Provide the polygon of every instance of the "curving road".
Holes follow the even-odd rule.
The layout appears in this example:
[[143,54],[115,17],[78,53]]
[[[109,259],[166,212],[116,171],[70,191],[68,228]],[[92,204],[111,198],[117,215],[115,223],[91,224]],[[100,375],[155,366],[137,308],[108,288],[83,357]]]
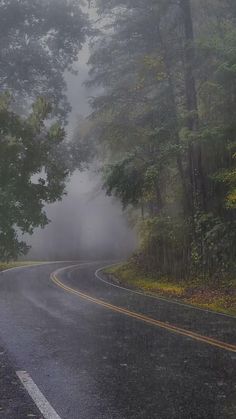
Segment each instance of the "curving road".
[[15,371],[26,371],[57,413],[61,419],[192,419],[228,419],[236,417],[235,365],[236,361],[236,319],[141,295],[116,287],[99,279],[94,272],[105,264],[98,262],[82,262],[73,267],[71,263],[60,263],[16,269],[0,274],[0,338],[8,352]]

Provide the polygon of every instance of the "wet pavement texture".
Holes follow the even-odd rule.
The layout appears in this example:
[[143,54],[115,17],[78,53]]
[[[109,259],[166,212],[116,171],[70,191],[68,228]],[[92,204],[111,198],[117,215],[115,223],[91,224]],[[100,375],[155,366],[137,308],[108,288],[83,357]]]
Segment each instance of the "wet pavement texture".
[[[236,377],[235,372],[236,354],[194,340],[145,323],[139,320],[114,312],[73,295],[56,286],[50,279],[50,273],[66,265],[58,264],[9,271],[0,275],[0,336],[4,341],[14,369],[27,371],[62,419],[156,419],[206,419],[230,419],[236,417]],[[236,329],[236,319],[190,308],[132,293],[111,286],[100,281],[93,273],[106,263],[83,263],[77,268],[72,268],[58,274],[59,279],[68,286],[107,302],[187,329],[231,343],[235,343]]]
[[15,419],[13,418],[22,419],[28,419],[32,418],[37,419],[43,419],[41,414],[38,410],[30,397],[23,387],[14,370],[10,362],[4,349],[3,344],[0,344],[0,419]]

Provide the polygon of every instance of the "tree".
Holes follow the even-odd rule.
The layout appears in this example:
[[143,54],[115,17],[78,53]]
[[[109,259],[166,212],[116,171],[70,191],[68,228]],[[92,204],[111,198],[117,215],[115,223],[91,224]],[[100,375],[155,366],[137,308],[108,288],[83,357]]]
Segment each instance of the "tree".
[[39,98],[33,106],[32,113],[26,118],[21,118],[10,110],[10,101],[8,95],[2,95],[0,99],[0,214],[0,259],[7,261],[27,252],[28,248],[21,238],[22,234],[27,233],[32,234],[34,228],[39,226],[44,227],[48,222],[44,209],[45,203],[51,203],[62,198],[65,188],[65,183],[69,173],[68,164],[70,157],[70,150],[65,142],[65,132],[57,122],[49,126],[47,119],[50,115],[52,108],[43,98]]
[[73,71],[73,64],[77,61],[79,52],[89,29],[88,21],[86,15],[82,12],[79,1],[75,0],[0,0],[0,92],[9,91],[17,100],[18,108],[22,114],[23,98],[28,107],[29,100],[32,104],[38,96],[43,96],[54,105],[54,113],[65,116],[69,108],[66,96],[66,85],[64,77],[65,71]]
[[201,1],[201,9],[198,0],[145,0],[97,0],[98,11],[106,24],[93,45],[89,63],[91,67],[89,83],[103,89],[91,102],[93,110],[90,119],[92,125],[91,138],[97,142],[96,149],[106,166],[104,186],[109,194],[113,193],[126,205],[141,207],[144,219],[141,229],[142,246],[139,253],[142,267],[157,270],[163,275],[170,273],[169,264],[173,267],[171,274],[181,277],[192,275],[216,276],[231,274],[235,269],[234,205],[235,159],[233,158],[236,128],[234,118],[235,104],[235,67],[236,63],[235,44],[235,8],[230,0],[213,0]]

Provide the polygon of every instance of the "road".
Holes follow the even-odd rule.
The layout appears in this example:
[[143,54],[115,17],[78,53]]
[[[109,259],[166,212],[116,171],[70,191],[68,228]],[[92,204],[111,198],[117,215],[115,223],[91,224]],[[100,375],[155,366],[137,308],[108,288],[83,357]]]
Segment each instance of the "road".
[[[0,274],[0,337],[8,352],[15,371],[26,371],[57,413],[61,419],[192,419],[227,419],[236,417],[236,406],[235,375],[236,353],[230,347],[235,348],[236,338],[236,319],[133,293],[105,283],[95,276],[95,271],[105,264],[102,262],[81,262],[71,268],[72,263],[50,264],[17,269]],[[204,341],[204,337],[212,337],[213,341]],[[180,331],[187,331],[186,336]],[[172,325],[178,329],[172,330]]]

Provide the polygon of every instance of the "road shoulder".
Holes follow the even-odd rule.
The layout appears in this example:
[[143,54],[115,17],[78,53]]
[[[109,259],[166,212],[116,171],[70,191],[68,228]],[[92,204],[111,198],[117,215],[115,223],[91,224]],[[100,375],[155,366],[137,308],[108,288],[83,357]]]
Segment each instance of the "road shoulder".
[[5,419],[25,419],[30,418],[39,419],[43,419],[41,414],[28,394],[24,388],[16,374],[14,369],[4,348],[0,342],[0,418]]
[[217,313],[229,315],[236,318],[236,291],[234,286],[228,287],[212,287],[201,284],[184,283],[169,281],[166,279],[156,279],[141,273],[130,263],[125,263],[121,264],[115,265],[102,270],[103,275],[105,275],[109,281],[127,288],[143,292],[143,293],[184,303],[194,307],[208,310]]

